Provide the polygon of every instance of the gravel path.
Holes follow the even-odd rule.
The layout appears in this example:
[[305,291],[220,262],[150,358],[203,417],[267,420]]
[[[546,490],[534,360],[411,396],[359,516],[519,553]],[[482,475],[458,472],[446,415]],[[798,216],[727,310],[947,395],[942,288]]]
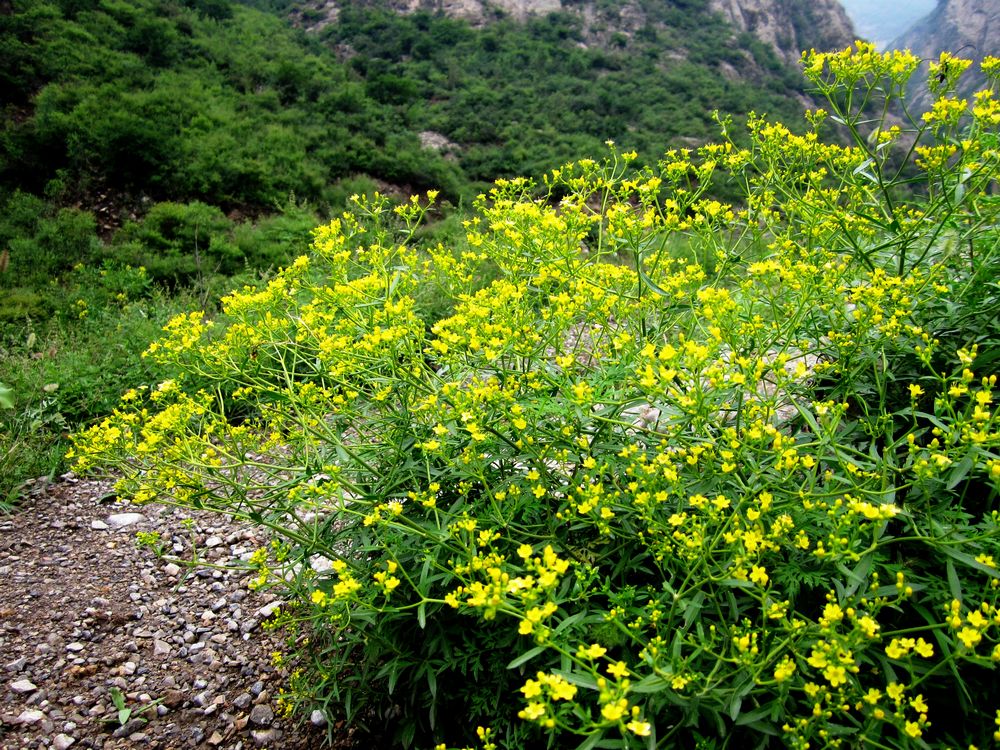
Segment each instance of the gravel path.
[[[149,549],[136,546],[136,533],[158,531],[173,555],[190,558],[192,532],[201,555],[217,565],[237,561],[263,543],[258,530],[218,516],[151,504],[136,508],[115,503],[108,482],[80,480],[68,475],[54,485],[37,484],[17,514],[0,518],[0,746],[5,750],[28,748],[265,748],[294,750],[321,747],[327,731],[321,714],[301,726],[280,717],[276,699],[285,677],[270,664],[271,653],[279,648],[280,635],[262,630],[261,623],[277,603],[269,593],[248,591],[248,577],[238,572],[205,568],[193,569],[162,562]],[[120,723],[112,698],[116,688],[133,713]],[[352,746],[350,732],[338,730],[340,748]],[[180,524],[188,517],[195,521],[191,533]]]

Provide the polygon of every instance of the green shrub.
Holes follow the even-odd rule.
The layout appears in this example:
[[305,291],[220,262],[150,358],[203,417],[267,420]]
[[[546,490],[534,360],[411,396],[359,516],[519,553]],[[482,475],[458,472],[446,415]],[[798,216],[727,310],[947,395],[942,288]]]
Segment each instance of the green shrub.
[[29,318],[45,318],[51,313],[51,302],[47,297],[35,290],[21,287],[3,289],[3,299],[0,305],[0,323],[19,321]]
[[0,287],[31,287],[43,289],[76,264],[89,262],[95,257],[99,246],[95,219],[91,213],[72,208],[58,208],[33,195],[17,191],[4,204],[4,215],[0,222],[0,246],[7,251],[7,258],[0,273]]
[[[883,94],[895,98],[919,63],[915,56],[860,45],[840,54],[807,56],[805,68],[853,139],[849,148],[823,140],[824,112],[809,113],[814,130],[803,135],[752,116],[745,149],[729,137],[691,152],[669,151],[653,169],[632,169],[634,154],[615,151],[601,164],[587,159],[548,174],[541,189],[524,179],[499,181],[467,220],[464,247],[416,251],[411,240],[427,205],[416,198],[391,212],[383,201],[360,199],[351,212],[316,231],[313,249],[261,288],[247,288],[224,299],[225,319],[178,315],[146,357],[177,374],[150,391],[131,391],[112,415],[74,439],[77,467],[112,466],[124,473],[118,488],[141,502],[155,497],[253,520],[276,535],[251,557],[259,585],[279,586],[289,597],[273,624],[287,628],[292,675],[285,704],[385,727],[401,745],[481,743],[483,747],[830,747],[941,748],[991,743],[1000,699],[995,667],[1000,658],[1000,415],[995,408],[997,325],[992,284],[998,261],[999,106],[991,90],[969,107],[940,88],[936,107],[910,133],[858,113],[853,106]],[[913,138],[921,190],[893,175],[889,154]],[[739,206],[705,197],[706,186],[724,175],[743,191]],[[419,305],[430,288],[448,304]],[[989,57],[984,65],[995,83],[1000,61]]]
[[155,204],[140,221],[127,224],[115,239],[117,244],[110,249],[116,261],[144,267],[154,281],[174,285],[192,282],[198,278],[218,274],[231,274],[243,268],[243,255],[231,240],[232,225],[219,208],[196,201],[186,204],[170,202]]
[[236,226],[233,233],[233,242],[239,249],[248,267],[259,270],[274,269],[287,264],[307,250],[311,242],[312,232],[316,222],[316,213],[307,204],[297,202],[293,195],[280,209],[280,213],[261,219],[255,223],[245,222]]

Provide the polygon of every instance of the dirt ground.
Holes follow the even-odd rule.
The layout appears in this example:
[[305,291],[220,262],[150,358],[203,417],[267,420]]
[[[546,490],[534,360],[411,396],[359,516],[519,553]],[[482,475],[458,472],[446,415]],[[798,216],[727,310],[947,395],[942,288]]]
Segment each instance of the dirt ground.
[[[285,676],[271,665],[271,653],[279,648],[281,635],[260,628],[276,603],[273,594],[248,590],[246,573],[216,568],[193,569],[162,560],[136,542],[136,532],[159,532],[169,554],[190,557],[192,540],[214,565],[232,565],[261,545],[257,530],[212,514],[202,514],[154,504],[132,507],[116,502],[109,483],[66,476],[55,484],[36,484],[14,516],[0,516],[0,744],[3,750],[30,748],[280,748],[290,750],[322,747],[328,731],[325,717],[318,712],[298,723],[282,717],[277,700]],[[332,733],[337,747],[357,746],[350,731],[338,725]],[[195,522],[190,532],[180,524],[188,516]]]

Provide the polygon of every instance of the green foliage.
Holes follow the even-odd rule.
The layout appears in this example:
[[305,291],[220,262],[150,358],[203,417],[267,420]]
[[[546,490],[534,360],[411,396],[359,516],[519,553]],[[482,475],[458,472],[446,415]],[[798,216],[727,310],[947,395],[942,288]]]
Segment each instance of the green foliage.
[[[407,131],[399,113],[369,96],[332,54],[290,29],[281,19],[226,2],[191,7],[141,0],[70,10],[48,0],[15,0],[13,16],[4,15],[0,35],[27,71],[14,80],[16,99],[31,105],[23,115],[6,121],[0,142],[0,180],[37,191],[61,169],[68,186],[83,190],[106,188],[150,195],[159,200],[200,200],[228,208],[235,205],[269,207],[292,192],[313,202],[326,199],[326,186],[334,179],[378,167],[377,158],[389,135]],[[403,162],[443,180],[448,190],[461,188],[440,156],[422,150],[415,136],[401,142]],[[422,171],[408,172],[398,166],[393,177],[418,186],[426,179]],[[41,26],[30,26],[31,18],[48,18]],[[352,104],[343,108],[336,105],[346,97]]]
[[127,224],[115,239],[119,244],[111,249],[114,256],[128,263],[144,267],[154,280],[176,284],[195,280],[199,276],[221,273],[231,275],[241,269],[243,259],[238,247],[229,240],[233,225],[218,208],[197,202],[187,204],[165,203],[155,204],[140,222]]
[[56,209],[46,202],[34,196],[18,191],[4,202],[0,222],[0,246],[6,249],[7,254],[4,269],[0,274],[0,288],[22,288],[20,292],[0,306],[0,319],[14,317],[19,309],[34,309],[36,305],[26,301],[31,295],[29,289],[43,289],[74,264],[90,262],[96,255],[99,247],[94,216],[88,212],[70,208]]
[[[273,625],[286,627],[293,675],[283,702],[388,728],[394,745],[509,747],[823,747],[942,748],[990,743],[1000,711],[1000,412],[994,403],[999,336],[993,280],[1000,260],[1000,205],[992,193],[1000,168],[1000,106],[990,89],[970,108],[941,87],[933,113],[904,129],[857,114],[872,98],[896,96],[918,65],[916,56],[859,49],[807,58],[807,71],[854,140],[846,147],[822,138],[823,112],[809,113],[814,130],[802,136],[756,115],[742,138],[666,154],[652,167],[636,168],[636,154],[613,149],[605,161],[581,160],[546,174],[542,189],[525,179],[501,180],[477,202],[461,243],[413,248],[435,194],[391,209],[381,197],[358,197],[352,211],[315,232],[313,249],[267,283],[228,295],[217,321],[196,312],[173,318],[147,356],[174,375],[154,389],[129,391],[111,416],[74,438],[78,469],[110,466],[124,473],[118,488],[139,502],[158,497],[251,520],[276,536],[250,558],[258,585],[275,585],[288,597]],[[909,142],[920,185],[909,184],[887,152]],[[721,203],[706,192],[724,178],[743,191],[739,206]],[[995,90],[1000,60],[986,60]]]
[[[712,110],[743,115],[753,107],[791,118],[798,113],[789,95],[801,87],[801,80],[782,67],[768,47],[756,45],[754,66],[760,79],[729,80],[721,73],[723,63],[747,68],[746,50],[751,38],[743,36],[736,47],[730,28],[700,4],[644,4],[650,31],[611,49],[592,39],[585,43],[582,15],[564,11],[521,23],[498,19],[480,30],[446,16],[420,12],[405,16],[371,3],[347,3],[341,10],[337,23],[323,30],[327,40],[353,48],[352,66],[366,78],[368,94],[383,102],[408,109],[407,117],[413,128],[437,131],[464,146],[458,161],[468,178],[481,181],[514,174],[537,173],[596,149],[608,138],[648,156],[675,137],[703,143],[713,132]],[[621,24],[616,7],[608,6],[601,20],[608,29]]]
[[[199,201],[223,207],[267,208],[292,193],[317,204],[333,200],[331,183],[360,172],[420,191],[436,185],[452,201],[472,196],[471,185],[502,175],[541,171],[595,149],[609,137],[649,155],[672,137],[707,140],[713,127],[708,112],[744,113],[752,106],[791,117],[791,95],[801,89],[801,80],[783,68],[767,48],[757,44],[748,60],[749,36],[732,37],[731,29],[699,4],[645,4],[649,30],[607,51],[599,39],[619,22],[617,8],[608,5],[595,29],[584,30],[580,15],[564,11],[521,24],[503,19],[477,30],[464,22],[422,12],[403,17],[377,5],[347,3],[319,40],[290,29],[282,19],[226,0],[166,4],[143,0],[96,4],[13,0],[13,12],[0,18],[0,42],[15,64],[4,71],[14,107],[0,132],[0,183],[39,193],[57,174],[70,195],[108,189],[165,201]],[[438,130],[460,145],[457,163],[421,145],[417,132]],[[723,65],[753,70],[745,80],[728,81]],[[335,43],[355,50],[349,65],[341,62],[331,48]]]
[[6,201],[0,225],[0,245],[8,249],[0,276],[0,287],[4,292],[0,306],[0,322],[21,323],[28,318],[42,320],[64,308],[65,284],[78,285],[77,278],[66,278],[75,267],[106,264],[112,269],[127,266],[144,269],[145,283],[175,288],[195,286],[210,297],[214,296],[208,290],[224,291],[233,276],[274,268],[289,261],[307,249],[317,216],[309,206],[292,198],[273,207],[274,213],[255,221],[249,219],[236,223],[225,216],[219,208],[200,202],[154,204],[139,221],[128,221],[109,243],[99,241],[93,214],[75,209],[60,209],[35,196],[17,191]]
[[140,354],[175,311],[191,304],[191,298],[184,294],[172,300],[154,291],[148,276],[139,269],[120,267],[78,267],[47,301],[55,314],[45,322],[7,322],[0,327],[0,381],[11,389],[13,404],[0,410],[0,503],[13,504],[25,479],[55,475],[65,470],[66,437],[70,431],[112,411],[123,389],[148,384],[164,377],[168,372],[141,359]]

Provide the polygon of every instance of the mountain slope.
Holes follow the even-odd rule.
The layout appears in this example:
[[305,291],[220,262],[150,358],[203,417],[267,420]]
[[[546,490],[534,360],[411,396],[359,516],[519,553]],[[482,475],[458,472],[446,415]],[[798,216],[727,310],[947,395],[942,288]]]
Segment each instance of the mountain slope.
[[786,63],[797,64],[801,51],[813,48],[822,51],[844,48],[852,44],[856,38],[853,26],[842,5],[836,0],[815,0],[805,3],[794,0],[712,0],[710,8],[719,12],[738,29],[752,33],[757,37],[770,44]]
[[[909,48],[926,62],[937,59],[941,52],[948,51],[961,57],[970,58],[979,64],[984,56],[1000,54],[1000,4],[993,0],[942,0],[932,12],[891,43],[890,47],[897,49]],[[984,80],[975,64],[959,81],[958,92],[965,96],[984,85]],[[919,107],[927,108],[933,99],[925,88],[912,91],[912,101]]]
[[[524,22],[564,11],[579,16],[583,36],[590,41],[606,41],[608,34],[623,34],[630,38],[643,27],[662,25],[670,15],[679,12],[691,19],[699,17],[707,21],[708,14],[717,13],[738,32],[748,32],[771,46],[781,60],[796,66],[802,50],[812,48],[827,50],[846,47],[857,38],[852,23],[839,0],[814,0],[808,4],[793,0],[670,0],[663,1],[631,0],[618,4],[586,0],[384,0],[380,2],[368,0],[364,5],[383,8],[405,15],[422,12],[463,20],[478,28],[503,18]],[[296,14],[308,29],[318,30],[338,20],[340,8],[358,4],[350,0],[306,0],[296,5]]]
[[840,48],[854,40],[850,22],[835,0],[808,7],[791,0],[630,0],[621,4],[582,0],[382,0],[305,0],[290,11],[295,20],[340,54],[367,82],[368,91],[377,99],[404,107],[414,128],[433,133],[455,147],[448,151],[467,174],[480,181],[507,174],[536,174],[557,161],[600,152],[607,138],[650,159],[669,145],[700,144],[717,133],[712,110],[741,117],[752,109],[790,120],[797,119],[805,86],[797,67],[801,47]]
[[10,13],[0,14],[0,47],[12,64],[0,67],[0,82],[7,94],[0,138],[0,199],[18,189],[90,207],[98,194],[126,193],[138,200],[198,200],[230,210],[265,210],[290,194],[320,203],[335,200],[334,183],[360,173],[412,189],[440,186],[452,200],[469,195],[497,176],[539,173],[569,159],[601,155],[609,138],[651,160],[669,146],[702,143],[717,133],[712,110],[741,117],[753,109],[791,120],[796,118],[803,89],[802,77],[767,44],[726,22],[706,0],[631,0],[623,5],[567,0],[551,13],[557,0],[345,0],[334,6],[299,6],[294,16],[312,35],[288,27],[286,0],[260,0],[270,13],[224,0],[119,0],[12,0]]

